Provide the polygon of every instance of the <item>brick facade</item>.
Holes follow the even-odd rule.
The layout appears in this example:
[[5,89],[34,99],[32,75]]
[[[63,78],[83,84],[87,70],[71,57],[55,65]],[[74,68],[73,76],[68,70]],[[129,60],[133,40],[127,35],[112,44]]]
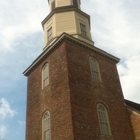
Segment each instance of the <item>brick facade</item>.
[[128,108],[129,115],[130,113],[131,122],[133,129],[135,140],[140,140],[140,111],[139,113],[136,111],[129,109]]
[[[84,47],[66,39],[62,39],[64,40],[53,49],[48,55],[41,59],[35,67],[28,74],[28,83],[27,106],[27,113],[26,136],[26,140],[43,140],[42,135],[42,117],[45,112],[48,111],[50,112],[51,124],[51,140],[133,140],[133,134],[127,110],[124,104],[124,100],[116,67],[116,62],[90,49]],[[107,109],[110,123],[111,131],[111,136],[101,136],[97,112],[97,103],[102,103]],[[102,81],[95,81],[91,78],[91,74],[89,60],[90,57],[95,57],[99,63],[100,70],[101,76]],[[45,63],[49,63],[49,67],[50,83],[45,89],[42,89],[42,69]]]
[[[115,62],[97,53],[83,47],[73,44],[69,42],[67,45],[68,67],[69,72],[70,90],[72,110],[73,120],[74,132],[75,140],[90,140],[96,139],[117,140],[133,140],[132,131],[128,114],[126,109],[124,105],[124,100],[117,71]],[[100,135],[100,131],[98,118],[97,113],[97,106],[98,102],[104,104],[108,110],[109,117],[112,135],[105,137]],[[95,57],[99,63],[102,81],[99,82],[92,80],[89,62],[89,57]]]
[[[74,139],[73,136],[73,132],[71,114],[70,96],[69,91],[68,76],[66,55],[65,46],[63,43],[63,45],[55,50],[52,54],[47,57],[32,71],[28,77],[28,83],[27,114],[27,123],[26,136],[26,140],[42,140],[42,117],[45,112],[48,111],[50,112],[51,126],[51,134],[52,140],[56,140],[54,139],[60,140],[65,139],[70,140]],[[50,79],[50,84],[44,89],[42,89],[42,70],[43,66],[46,62],[49,63]]]

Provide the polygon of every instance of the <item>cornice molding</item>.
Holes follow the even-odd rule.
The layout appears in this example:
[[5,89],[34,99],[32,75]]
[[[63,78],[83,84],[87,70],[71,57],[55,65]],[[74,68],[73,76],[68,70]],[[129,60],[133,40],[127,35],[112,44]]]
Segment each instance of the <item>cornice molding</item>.
[[76,38],[75,38],[72,36],[66,33],[62,33],[57,39],[42,52],[33,62],[23,73],[25,76],[28,76],[31,71],[47,56],[57,47],[58,47],[58,45],[66,40],[67,42],[67,40],[76,44],[80,46],[95,52],[96,53],[105,57],[117,63],[118,63],[120,59],[100,49],[85,42]]
[[140,104],[139,104],[135,102],[130,101],[125,99],[125,104],[128,109],[134,112],[137,112],[140,116]]
[[42,25],[43,29],[44,28],[44,24],[56,13],[58,13],[70,11],[75,11],[82,15],[87,17],[89,21],[89,25],[90,23],[90,16],[82,11],[74,7],[75,6],[69,5],[71,6],[56,7],[42,22],[41,21]]

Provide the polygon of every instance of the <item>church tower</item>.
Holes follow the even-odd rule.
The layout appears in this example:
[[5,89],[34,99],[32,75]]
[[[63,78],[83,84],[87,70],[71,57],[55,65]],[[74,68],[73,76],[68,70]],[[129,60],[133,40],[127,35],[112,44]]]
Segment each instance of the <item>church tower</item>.
[[49,46],[64,32],[76,38],[88,43],[89,44],[94,45],[94,44],[91,38],[90,27],[90,16],[80,10],[80,0],[48,0],[50,9],[50,14],[42,21],[42,25],[44,30],[44,49],[45,49]]
[[47,0],[50,8],[50,13],[42,22],[44,33],[44,46],[43,51],[24,72],[24,75],[28,77],[27,104],[26,136],[26,140],[134,140],[129,118],[127,112],[117,70],[116,65],[119,61],[118,58],[94,46],[94,42],[92,40],[90,30],[90,16],[83,12],[80,7],[80,0]]

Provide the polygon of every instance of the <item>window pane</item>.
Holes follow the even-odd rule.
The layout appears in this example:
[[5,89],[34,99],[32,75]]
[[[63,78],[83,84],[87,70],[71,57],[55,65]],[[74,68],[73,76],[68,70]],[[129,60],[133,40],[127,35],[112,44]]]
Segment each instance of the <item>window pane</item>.
[[109,135],[109,126],[107,118],[107,113],[105,107],[101,105],[99,105],[98,108],[98,113],[100,126],[101,134],[105,135]]
[[104,124],[105,126],[105,134],[109,134],[108,124]]
[[44,81],[44,87],[46,87],[49,83],[49,78],[46,78]]
[[81,33],[81,35],[86,36],[86,26],[84,24],[80,23]]
[[101,134],[105,134],[105,133],[104,129],[105,131],[104,126],[101,122],[100,124],[101,130]]
[[50,140],[50,117],[49,113],[46,113],[44,116],[44,140]]
[[44,139],[46,140],[50,140],[50,135],[49,131],[46,131],[44,134]]
[[46,64],[43,69],[43,87],[46,87],[49,83],[49,66],[50,65]]
[[49,118],[47,118],[46,120],[45,118],[44,125],[44,130],[47,131],[48,131],[50,126],[49,125]]
[[52,38],[52,26],[47,32],[48,37],[48,41],[50,41]]
[[99,105],[98,108],[98,110],[103,111],[105,111],[105,108],[101,105]]
[[109,135],[109,133],[108,124],[101,123],[100,126],[101,124],[101,134],[108,135]]
[[95,80],[100,80],[99,73],[98,65],[97,61],[93,58],[91,58],[90,61],[91,70],[92,78]]

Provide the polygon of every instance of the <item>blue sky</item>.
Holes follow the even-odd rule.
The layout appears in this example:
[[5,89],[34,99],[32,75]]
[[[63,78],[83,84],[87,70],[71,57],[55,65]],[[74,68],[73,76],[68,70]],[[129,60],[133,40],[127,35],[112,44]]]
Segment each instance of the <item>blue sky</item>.
[[[12,4],[10,0],[0,1],[0,10],[1,8],[0,17],[0,76],[1,80],[0,85],[0,139],[11,140],[25,140],[26,108],[26,102],[27,80],[22,74],[22,73],[42,51],[43,45],[43,30],[41,25],[41,21],[47,16],[49,12],[48,5],[48,0],[12,0]],[[83,11],[87,13],[91,16],[91,29],[92,37],[96,47],[100,48],[120,58],[121,60],[119,64],[117,65],[123,91],[125,98],[136,102],[140,103],[140,78],[139,74],[140,68],[140,12],[139,5],[140,7],[140,0],[119,0],[115,1],[109,0],[81,0],[81,6]]]

